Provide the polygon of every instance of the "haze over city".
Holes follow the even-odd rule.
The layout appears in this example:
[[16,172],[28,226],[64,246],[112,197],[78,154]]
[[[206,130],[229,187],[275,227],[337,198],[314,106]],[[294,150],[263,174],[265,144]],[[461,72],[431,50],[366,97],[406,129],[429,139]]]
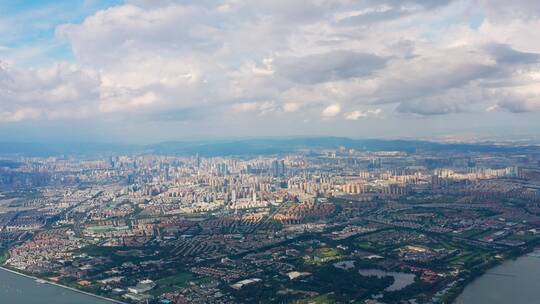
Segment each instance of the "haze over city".
[[178,139],[322,135],[370,138],[423,138],[441,140],[536,139],[540,121],[539,52],[540,4],[536,1],[463,0],[351,1],[265,0],[259,1],[79,0],[35,1],[3,1],[0,11],[0,135],[4,141],[32,142],[71,141],[147,143]]

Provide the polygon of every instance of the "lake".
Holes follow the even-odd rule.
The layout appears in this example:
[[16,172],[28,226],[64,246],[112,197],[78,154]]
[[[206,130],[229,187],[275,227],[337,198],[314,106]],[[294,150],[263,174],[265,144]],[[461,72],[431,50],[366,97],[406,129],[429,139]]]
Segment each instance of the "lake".
[[540,304],[540,251],[537,251],[533,254],[523,256],[513,261],[508,261],[490,270],[467,286],[462,293],[453,304],[505,304],[509,303],[524,304]]
[[410,273],[392,272],[384,271],[377,269],[361,269],[359,271],[360,275],[365,276],[375,276],[379,278],[383,278],[387,276],[390,276],[394,278],[393,284],[386,288],[385,291],[397,291],[402,289],[414,283],[415,275]]
[[4,304],[41,304],[45,303],[58,304],[111,304],[111,302],[49,284],[42,284],[38,283],[33,279],[16,274],[0,269],[0,302]]

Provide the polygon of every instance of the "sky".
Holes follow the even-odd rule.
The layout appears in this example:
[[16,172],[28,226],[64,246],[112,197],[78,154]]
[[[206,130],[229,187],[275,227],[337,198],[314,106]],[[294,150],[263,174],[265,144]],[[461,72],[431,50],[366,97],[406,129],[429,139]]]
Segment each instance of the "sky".
[[343,136],[357,138],[413,138],[459,141],[491,139],[540,139],[540,30],[540,0],[222,0],[0,0],[0,141],[35,142],[102,142],[149,143],[172,140],[288,136]]

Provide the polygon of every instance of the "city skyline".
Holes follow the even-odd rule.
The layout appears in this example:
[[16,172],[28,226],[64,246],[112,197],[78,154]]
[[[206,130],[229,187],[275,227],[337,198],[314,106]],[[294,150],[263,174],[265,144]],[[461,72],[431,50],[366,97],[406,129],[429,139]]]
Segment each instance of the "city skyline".
[[490,139],[538,139],[536,132],[540,126],[539,34],[532,30],[540,24],[540,5],[534,1],[420,1],[257,1],[151,1],[135,0],[119,1],[82,0],[78,1],[13,1],[0,9],[0,135],[5,141],[28,142],[68,141],[146,143],[183,139],[294,136],[339,136],[359,138],[419,138],[462,141]]
[[28,156],[0,151],[0,269],[1,295],[6,301],[29,304],[52,303],[186,304],[279,303],[366,303],[534,303],[538,297],[537,287],[540,235],[540,155],[538,146],[461,144],[453,145],[403,141],[362,141],[328,138],[268,142],[256,140],[246,147],[241,143],[224,143],[221,155],[219,145],[161,145],[163,150],[90,155],[57,154]]

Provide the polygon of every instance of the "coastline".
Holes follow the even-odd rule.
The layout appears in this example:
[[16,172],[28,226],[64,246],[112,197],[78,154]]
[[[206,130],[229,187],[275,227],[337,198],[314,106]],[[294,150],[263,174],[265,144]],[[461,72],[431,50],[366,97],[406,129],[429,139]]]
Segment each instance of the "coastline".
[[128,303],[113,299],[98,295],[92,293],[77,289],[76,288],[60,284],[41,278],[23,273],[14,270],[6,267],[4,266],[0,266],[0,270],[2,270],[18,275],[34,280],[42,280],[46,284],[66,289],[75,292],[96,298],[113,303],[120,304],[128,304]]

